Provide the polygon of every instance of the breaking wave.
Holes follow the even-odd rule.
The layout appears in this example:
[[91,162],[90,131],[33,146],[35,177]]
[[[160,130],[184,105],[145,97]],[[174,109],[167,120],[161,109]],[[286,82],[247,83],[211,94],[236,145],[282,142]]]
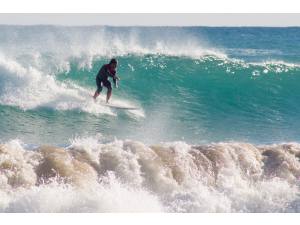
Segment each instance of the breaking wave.
[[257,146],[247,143],[218,143],[206,145],[189,145],[183,142],[162,143],[155,145],[146,145],[141,142],[126,140],[116,140],[112,142],[107,142],[97,138],[76,138],[68,147],[42,146],[29,149],[23,144],[16,140],[5,143],[0,146],[0,194],[1,198],[0,207],[1,212],[299,212],[300,208],[299,189],[300,165],[299,161],[300,153],[300,145],[297,143]]

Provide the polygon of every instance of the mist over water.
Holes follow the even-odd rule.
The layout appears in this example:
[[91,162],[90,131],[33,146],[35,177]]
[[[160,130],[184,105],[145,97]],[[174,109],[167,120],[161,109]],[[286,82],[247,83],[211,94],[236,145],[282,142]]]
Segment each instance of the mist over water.
[[[157,212],[299,212],[299,141],[300,123],[298,117],[300,110],[299,72],[300,28],[230,28],[130,27],[124,28],[110,27],[0,26],[0,212],[126,212],[130,211]],[[97,104],[91,98],[96,88],[95,77],[100,67],[112,57],[119,59],[118,73],[121,78],[118,89],[113,90],[112,103],[128,107],[138,107],[140,110],[122,110],[110,108],[99,103],[105,99],[105,89]]]

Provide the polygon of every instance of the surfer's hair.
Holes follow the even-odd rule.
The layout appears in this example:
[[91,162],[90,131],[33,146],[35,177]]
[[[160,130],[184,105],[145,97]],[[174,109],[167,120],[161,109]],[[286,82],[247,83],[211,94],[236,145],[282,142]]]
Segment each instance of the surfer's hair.
[[112,58],[109,63],[110,64],[117,64],[117,60],[114,58]]

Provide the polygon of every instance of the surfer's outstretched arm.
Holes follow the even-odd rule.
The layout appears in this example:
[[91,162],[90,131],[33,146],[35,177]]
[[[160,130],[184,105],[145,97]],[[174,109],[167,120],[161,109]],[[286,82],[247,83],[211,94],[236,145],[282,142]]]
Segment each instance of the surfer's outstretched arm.
[[114,77],[113,75],[113,81],[116,88],[118,88],[118,82],[117,81],[121,79],[119,77],[115,75]]

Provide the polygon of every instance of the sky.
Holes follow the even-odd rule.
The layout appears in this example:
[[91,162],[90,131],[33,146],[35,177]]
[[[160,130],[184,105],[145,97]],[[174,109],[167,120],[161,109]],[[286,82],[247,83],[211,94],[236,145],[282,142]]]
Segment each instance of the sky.
[[161,14],[153,13],[147,14],[137,13],[131,14],[121,13],[117,14],[111,13],[94,14],[90,13],[80,14],[76,13],[60,14],[47,13],[43,14],[18,14],[2,13],[0,16],[0,24],[17,25],[32,25],[43,24],[54,25],[77,26],[102,25],[119,26],[274,26],[278,26],[282,27],[289,26],[300,26],[300,13],[296,13],[292,14],[288,13],[271,14],[261,13],[260,14],[254,13],[237,13],[233,14],[227,13],[189,13],[191,14],[183,13]]

